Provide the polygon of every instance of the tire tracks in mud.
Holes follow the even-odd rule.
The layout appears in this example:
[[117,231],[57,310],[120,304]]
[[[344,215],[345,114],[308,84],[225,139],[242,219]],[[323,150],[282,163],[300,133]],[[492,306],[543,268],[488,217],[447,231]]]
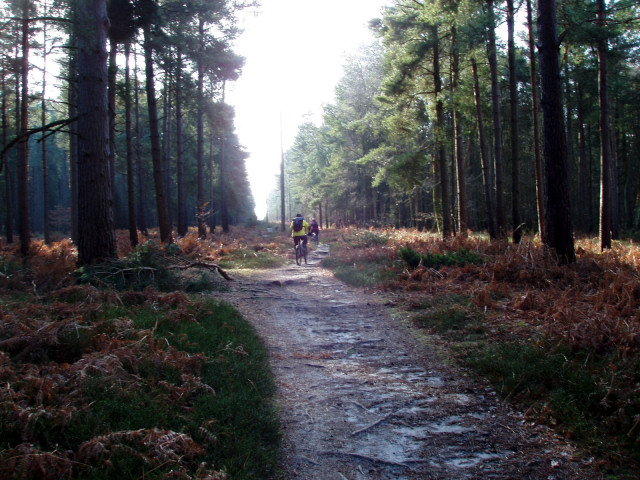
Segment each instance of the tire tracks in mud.
[[529,424],[522,416],[500,401],[490,387],[445,364],[425,338],[401,320],[401,313],[385,306],[383,297],[344,285],[318,264],[322,253],[326,253],[321,246],[311,252],[308,266],[289,265],[278,269],[230,272],[235,279],[228,292],[215,295],[232,304],[252,323],[267,345],[278,390],[276,397],[283,427],[282,472],[277,479],[294,480],[530,479],[576,479],[599,478],[566,442],[562,442],[545,427]]

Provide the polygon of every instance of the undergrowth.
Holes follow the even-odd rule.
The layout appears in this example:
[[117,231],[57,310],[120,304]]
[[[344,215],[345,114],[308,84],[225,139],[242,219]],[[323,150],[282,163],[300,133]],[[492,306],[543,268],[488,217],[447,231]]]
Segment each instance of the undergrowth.
[[279,434],[278,418],[271,400],[274,390],[265,349],[252,328],[231,306],[201,297],[197,299],[183,292],[208,290],[223,287],[218,274],[209,270],[173,268],[215,263],[244,245],[245,232],[204,241],[191,234],[165,249],[151,239],[135,249],[119,243],[120,260],[75,270],[76,250],[68,240],[48,246],[34,242],[32,257],[18,262],[15,247],[3,247],[0,258],[0,478],[45,479],[175,478],[208,480],[270,478],[276,469]]
[[418,253],[409,246],[398,249],[398,252],[401,259],[405,261],[409,268],[414,269],[421,265],[427,268],[431,268],[438,269],[445,266],[457,266],[461,267],[468,264],[478,265],[484,263],[483,257],[476,253],[461,248],[455,252],[435,253],[429,252],[422,254]]
[[280,256],[276,255],[266,247],[262,245],[258,245],[253,248],[240,248],[224,256],[220,262],[220,266],[224,268],[237,269],[249,269],[253,268],[260,269],[274,268],[286,264],[287,260]]
[[[582,447],[587,455],[593,455],[602,472],[610,478],[637,478],[640,471],[640,312],[640,280],[637,275],[640,262],[639,248],[630,243],[616,243],[612,249],[600,254],[597,242],[586,239],[576,242],[578,261],[570,266],[560,266],[552,254],[537,242],[528,240],[519,245],[472,236],[460,236],[446,241],[434,234],[412,230],[378,230],[363,235],[353,229],[323,236],[331,238],[334,262],[322,263],[335,271],[337,276],[356,285],[376,286],[393,292],[400,306],[410,311],[415,324],[435,335],[461,365],[489,378],[503,397],[521,406],[531,421],[545,423]],[[369,236],[386,239],[380,245],[363,248],[353,240],[359,237]],[[358,276],[341,274],[341,269],[352,267],[361,265],[366,284]],[[374,276],[379,271],[385,271],[385,277]]]
[[[0,406],[0,476],[26,478],[69,478],[113,473],[112,467],[126,472],[121,478],[160,478],[172,468],[176,478],[224,478],[223,468],[233,478],[263,478],[273,467],[277,430],[268,400],[272,387],[264,374],[261,347],[245,336],[243,323],[223,305],[191,300],[181,290],[219,288],[218,274],[195,269],[179,273],[170,267],[198,261],[233,268],[265,268],[292,261],[293,248],[287,235],[242,229],[200,240],[192,231],[168,251],[146,241],[135,249],[119,241],[120,261],[83,270],[79,275],[89,284],[75,285],[75,249],[69,240],[50,245],[34,242],[29,262],[17,261],[15,245],[0,250]],[[577,263],[563,267],[538,241],[527,240],[519,246],[478,236],[460,236],[445,241],[435,234],[410,230],[322,229],[321,240],[330,245],[330,256],[322,262],[344,281],[360,286],[387,289],[418,325],[438,337],[460,364],[491,380],[502,397],[520,405],[532,422],[544,422],[582,447],[608,478],[637,478],[640,470],[640,254],[634,243],[615,243],[612,249],[600,254],[597,242],[585,238],[576,242]]]
[[0,388],[0,477],[5,478],[139,478],[164,478],[172,471],[183,475],[177,478],[224,478],[224,471],[232,478],[260,479],[274,472],[279,433],[277,418],[270,399],[274,391],[265,350],[256,334],[232,307],[212,300],[193,300],[181,293],[161,294],[149,287],[143,292],[121,294],[88,286],[76,286],[49,295],[40,302],[3,304],[0,334],[0,372],[3,382]]

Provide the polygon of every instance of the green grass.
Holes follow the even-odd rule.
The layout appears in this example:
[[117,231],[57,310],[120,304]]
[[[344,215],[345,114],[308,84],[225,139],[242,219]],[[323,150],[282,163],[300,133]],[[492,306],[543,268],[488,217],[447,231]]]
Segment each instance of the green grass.
[[[504,398],[522,406],[536,421],[550,425],[563,435],[573,440],[596,456],[612,459],[609,478],[623,479],[636,478],[637,471],[628,465],[640,463],[640,431],[635,435],[627,435],[640,412],[640,400],[635,392],[610,393],[618,376],[621,383],[640,385],[640,359],[630,358],[625,360],[609,358],[606,353],[571,349],[558,343],[552,344],[541,339],[537,341],[521,339],[508,334],[500,328],[489,335],[484,324],[483,314],[462,297],[452,297],[416,305],[414,310],[426,309],[414,317],[414,322],[445,340],[447,347],[457,362],[490,380],[499,394]],[[616,404],[627,404],[622,410],[614,413],[609,406],[614,399],[612,395],[626,394],[627,400],[623,402],[616,398]],[[624,368],[619,367],[621,362],[625,364]],[[615,363],[618,367],[610,370]]]
[[417,322],[434,333],[450,339],[464,339],[466,342],[471,337],[475,338],[483,333],[484,329],[476,314],[460,305],[449,305],[441,307],[434,308],[416,318]]
[[396,278],[397,272],[389,265],[383,262],[361,259],[355,263],[345,263],[341,258],[328,257],[321,262],[323,266],[332,270],[335,276],[349,285],[361,287],[371,287],[384,284]]
[[[78,451],[83,442],[114,432],[157,429],[184,433],[207,450],[196,459],[185,461],[194,476],[200,462],[225,472],[234,480],[270,478],[276,472],[280,434],[278,418],[272,399],[275,389],[265,348],[251,325],[231,306],[211,299],[202,299],[175,306],[154,302],[132,307],[106,305],[84,317],[86,322],[100,327],[91,331],[95,341],[107,341],[116,335],[113,326],[121,318],[132,319],[135,329],[117,335],[131,351],[116,349],[95,354],[96,361],[114,355],[118,368],[91,368],[73,384],[56,386],[75,400],[66,406],[56,407],[69,412],[61,416],[56,408],[46,407],[51,414],[37,415],[28,423],[28,435],[32,443],[42,451],[70,450]],[[116,450],[108,455],[109,465],[76,466],[76,479],[110,479],[116,471],[118,479],[165,478],[174,466],[169,462],[152,470],[136,452],[140,444],[117,441]],[[23,434],[12,420],[12,410],[2,407],[0,411],[0,449],[8,449],[24,442]],[[201,384],[213,388],[215,395],[205,389],[181,389],[185,373],[195,376]],[[82,337],[78,346],[87,347],[91,339]],[[72,362],[79,358],[65,358]],[[176,321],[177,312],[182,320]]]
[[239,249],[223,257],[218,263],[222,268],[229,269],[262,269],[275,268],[284,265],[290,261],[265,251],[255,251],[251,249]]
[[[246,322],[234,308],[224,303],[209,300],[192,307],[191,311],[196,321],[177,325],[167,322],[158,326],[157,335],[165,336],[169,342],[190,353],[204,353],[210,360],[203,367],[201,374],[203,383],[212,386],[216,392],[215,398],[205,397],[195,403],[189,420],[181,426],[194,434],[194,438],[198,438],[197,428],[207,419],[216,419],[220,443],[212,447],[208,454],[208,460],[225,467],[230,476],[235,479],[263,478],[274,470],[279,434],[279,428],[276,414],[270,399],[275,390],[269,367],[266,350],[253,328]],[[139,320],[139,327],[151,327],[152,316]],[[176,420],[183,415],[179,411]]]
[[585,352],[572,352],[565,348],[542,343],[534,344],[513,341],[491,345],[484,345],[479,348],[469,351],[464,363],[491,380],[502,396],[527,405],[531,412],[538,416],[540,421],[555,425],[558,430],[572,438],[594,447],[598,447],[597,441],[601,428],[597,419],[603,417],[606,412],[602,401],[606,395],[606,391],[593,370],[584,367]]

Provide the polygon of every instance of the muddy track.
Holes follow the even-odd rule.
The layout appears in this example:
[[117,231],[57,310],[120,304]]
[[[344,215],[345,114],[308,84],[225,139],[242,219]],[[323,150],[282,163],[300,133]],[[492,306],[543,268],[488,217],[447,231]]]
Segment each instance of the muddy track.
[[527,423],[522,416],[500,401],[488,386],[445,364],[427,338],[403,322],[401,313],[385,305],[385,298],[343,285],[318,264],[325,251],[321,246],[311,254],[308,266],[289,265],[275,270],[230,271],[235,280],[229,292],[218,294],[221,298],[235,305],[255,327],[267,345],[278,388],[277,396],[283,428],[282,473],[278,478],[289,480],[442,479],[578,479],[601,478],[591,473],[587,462],[577,457],[572,447],[556,438],[548,429]]

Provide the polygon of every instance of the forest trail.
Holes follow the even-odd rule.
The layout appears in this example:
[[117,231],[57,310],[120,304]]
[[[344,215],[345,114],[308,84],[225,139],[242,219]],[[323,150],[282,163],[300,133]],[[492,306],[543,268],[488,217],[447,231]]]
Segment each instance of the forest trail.
[[215,295],[234,305],[255,327],[267,345],[278,390],[276,396],[283,426],[282,473],[278,480],[454,479],[575,479],[598,478],[570,446],[556,437],[546,427],[533,425],[498,399],[491,388],[443,362],[425,336],[402,321],[402,313],[389,306],[382,296],[346,286],[318,264],[327,249],[321,245],[310,256],[309,265],[297,266],[294,262],[278,269],[229,271],[236,281],[230,283],[230,290]]

